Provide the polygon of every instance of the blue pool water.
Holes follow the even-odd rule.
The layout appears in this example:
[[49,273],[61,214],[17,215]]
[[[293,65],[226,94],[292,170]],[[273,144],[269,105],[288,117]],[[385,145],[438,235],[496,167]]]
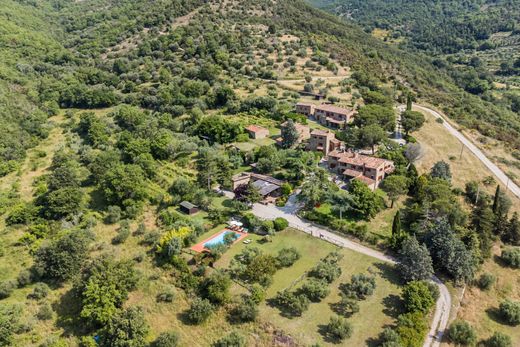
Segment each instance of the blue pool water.
[[240,236],[240,234],[238,234],[232,231],[226,231],[221,233],[212,239],[205,243],[204,242],[204,247],[209,248],[213,246],[218,246],[216,245],[224,244],[224,236],[228,234],[233,234],[234,238],[234,240],[238,239]]

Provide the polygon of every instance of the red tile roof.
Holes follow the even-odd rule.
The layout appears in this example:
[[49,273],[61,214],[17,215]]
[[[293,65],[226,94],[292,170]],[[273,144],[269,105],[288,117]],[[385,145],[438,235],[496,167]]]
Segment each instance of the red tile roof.
[[393,165],[393,162],[385,159],[363,155],[356,153],[345,151],[335,150],[329,153],[329,157],[337,158],[338,161],[341,162],[354,165],[363,166],[370,168],[377,168],[384,165]]
[[254,125],[248,125],[250,126],[246,127],[246,130],[256,133],[257,132],[263,131],[267,131],[269,130],[265,128],[260,126]]
[[315,109],[327,112],[331,112],[341,114],[350,115],[354,113],[354,110],[341,107],[333,105],[327,104],[322,104],[318,106],[317,105]]

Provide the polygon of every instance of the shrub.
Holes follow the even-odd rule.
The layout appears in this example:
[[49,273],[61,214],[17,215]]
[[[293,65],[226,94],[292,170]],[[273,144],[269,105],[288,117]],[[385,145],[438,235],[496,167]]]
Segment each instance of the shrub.
[[309,300],[306,296],[302,295],[298,295],[288,290],[284,290],[279,292],[278,292],[274,299],[274,301],[283,312],[287,315],[296,316],[300,316],[308,309],[309,305]]
[[499,309],[500,313],[507,323],[512,325],[516,325],[520,324],[520,302],[514,302],[510,300],[505,300],[499,305]]
[[307,297],[310,301],[315,302],[319,302],[323,299],[330,293],[330,288],[329,290],[328,283],[324,280],[316,279],[310,278],[312,279],[307,280],[300,289],[300,292]]
[[285,229],[289,226],[289,223],[285,218],[279,217],[275,219],[273,223],[274,223],[274,229],[277,231],[281,231]]
[[489,273],[483,273],[479,278],[477,282],[478,285],[481,290],[488,290],[492,287],[496,280],[496,277],[493,275]]
[[174,347],[178,346],[179,342],[179,335],[175,332],[162,332],[152,344],[153,347]]
[[124,346],[143,347],[147,345],[145,338],[149,331],[149,328],[144,317],[144,314],[142,309],[138,307],[131,307],[115,315],[107,324],[101,332],[99,345],[104,346]]
[[28,298],[38,300],[42,299],[46,297],[50,291],[50,289],[48,285],[44,283],[40,282],[36,283],[33,289],[32,293],[28,294]]
[[341,275],[341,268],[335,263],[327,261],[321,260],[309,273],[309,277],[314,277],[319,279],[323,279],[329,283],[331,283]]
[[173,290],[169,289],[165,291],[158,294],[156,298],[157,302],[163,302],[170,303],[174,301],[175,297],[175,293]]
[[120,207],[118,206],[108,206],[107,211],[107,215],[105,219],[105,222],[109,224],[114,224],[118,222],[121,218],[122,211]]
[[495,332],[491,337],[484,342],[485,347],[513,347],[513,345],[511,337],[505,334],[499,332]]
[[231,332],[229,335],[225,336],[218,340],[213,344],[213,347],[245,347],[246,345],[246,341],[244,337],[240,334],[236,332]]
[[296,248],[292,247],[288,247],[290,248],[284,248],[279,251],[278,254],[276,258],[278,266],[279,267],[289,267],[293,265],[298,259],[300,259],[301,255]]
[[36,317],[40,320],[48,320],[52,318],[53,312],[53,311],[49,303],[46,303],[41,306],[36,315]]
[[346,316],[350,316],[354,314],[355,313],[359,312],[360,308],[359,303],[357,299],[346,295],[343,293],[341,293],[341,297],[342,297],[341,301],[338,306],[338,310],[344,315]]
[[509,248],[507,249],[502,251],[501,257],[510,267],[515,268],[520,268],[520,248]]
[[424,337],[428,329],[428,326],[422,313],[418,312],[408,313],[399,315],[397,325],[397,331],[401,339],[402,346],[418,346],[422,345],[424,341]]
[[408,312],[420,312],[424,314],[428,312],[432,308],[435,303],[435,300],[433,296],[427,283],[423,281],[412,281],[405,286],[403,290],[403,298],[405,302],[405,307]]
[[363,300],[372,295],[376,287],[375,278],[371,276],[369,276],[362,274],[353,275],[351,279],[351,283],[344,286],[343,291],[346,295],[351,297],[355,297],[360,300]]
[[259,313],[257,304],[249,297],[244,297],[234,308],[231,312],[231,316],[232,320],[239,322],[250,322],[255,321]]
[[29,284],[30,284],[32,280],[32,276],[30,271],[26,270],[22,270],[19,274],[17,278],[17,283],[19,288],[24,287]]
[[347,322],[344,318],[338,317],[331,317],[329,323],[326,325],[325,330],[326,334],[333,340],[338,341],[342,341],[352,336],[352,327],[349,322]]
[[473,327],[464,321],[456,321],[452,323],[448,330],[448,336],[451,341],[455,344],[460,345],[472,345],[476,342],[477,338],[476,334]]
[[214,310],[213,306],[208,299],[195,298],[187,312],[187,316],[190,321],[196,324],[200,324],[206,321],[210,317]]
[[261,285],[257,284],[253,284],[250,289],[250,298],[257,304],[261,303],[265,298],[266,294],[265,290]]
[[8,280],[0,283],[0,299],[3,299],[8,298],[16,287],[16,283],[12,280]]

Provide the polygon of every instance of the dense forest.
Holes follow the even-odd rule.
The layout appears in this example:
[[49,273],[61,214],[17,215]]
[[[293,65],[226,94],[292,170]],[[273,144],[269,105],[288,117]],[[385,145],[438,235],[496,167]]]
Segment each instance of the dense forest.
[[[395,48],[366,33],[359,26],[313,8],[301,0],[171,0],[149,1],[121,0],[3,0],[0,15],[0,188],[0,345],[55,346],[162,346],[193,345],[246,346],[245,335],[262,346],[292,339],[269,324],[258,324],[258,317],[268,311],[273,319],[299,318],[335,291],[339,302],[322,303],[331,322],[312,322],[312,337],[337,344],[354,336],[349,320],[373,297],[382,310],[375,330],[361,340],[384,345],[421,345],[428,328],[428,320],[439,292],[427,282],[436,271],[456,285],[471,283],[481,264],[492,257],[493,242],[505,242],[511,249],[503,255],[504,261],[518,268],[519,216],[510,214],[512,202],[499,188],[494,195],[483,192],[493,183],[471,182],[464,188],[453,186],[449,163],[440,160],[431,170],[420,176],[414,165],[420,149],[412,135],[426,122],[423,115],[411,110],[412,101],[432,102],[461,124],[520,149],[520,120],[511,103],[485,95],[485,76],[455,69],[441,60]],[[292,111],[301,94],[276,82],[292,77],[305,80],[304,90],[327,95],[327,101],[348,103],[359,113],[351,127],[334,133],[355,149],[371,148],[380,158],[394,161],[395,171],[378,190],[356,181],[346,191],[333,182],[328,172],[318,165],[323,155],[300,148],[295,122],[307,123],[307,118]],[[402,266],[396,269],[359,258],[359,271],[342,278],[355,254],[344,260],[345,250],[303,234],[291,235],[287,219],[263,220],[250,213],[252,204],[260,201],[259,193],[252,183],[235,188],[233,200],[223,194],[232,190],[232,176],[252,169],[281,181],[278,204],[284,206],[295,188],[301,188],[302,216],[373,247],[381,247],[402,259]],[[190,248],[238,216],[255,242],[253,247],[230,249],[235,240],[222,233],[223,243],[195,255]],[[409,146],[399,146],[387,138],[396,126],[395,103],[408,103],[409,109],[400,116]],[[382,236],[368,230],[367,223],[386,211],[394,212],[392,234]],[[271,137],[254,143],[244,128],[252,124],[265,126]],[[297,286],[273,284],[303,263],[306,267],[298,273]],[[514,324],[518,303],[506,300],[500,312]],[[199,210],[194,217],[178,209],[185,202]],[[386,302],[375,294],[376,288],[393,300]],[[338,87],[344,99],[326,94]],[[276,135],[282,137],[280,148],[274,146]],[[339,79],[335,86],[321,78]]]
[[[467,1],[394,1],[316,0],[311,3],[337,14],[347,21],[352,21],[361,25],[365,31],[381,38],[386,42],[414,52],[425,52],[436,57],[433,63],[439,66],[451,65],[452,69],[451,74],[456,83],[470,93],[480,96],[486,100],[504,104],[515,112],[519,111],[519,94],[517,88],[509,88],[520,84],[520,30],[519,32],[520,12],[513,10],[520,6],[519,1],[485,1],[481,0]],[[506,87],[496,88],[494,81],[502,82]]]

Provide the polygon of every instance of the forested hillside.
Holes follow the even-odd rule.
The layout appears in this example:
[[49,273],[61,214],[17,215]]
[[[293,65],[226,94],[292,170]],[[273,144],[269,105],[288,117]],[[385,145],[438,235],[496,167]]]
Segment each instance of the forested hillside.
[[[511,148],[520,149],[520,120],[508,103],[480,96],[483,78],[475,72],[461,71],[427,55],[400,50],[364,32],[359,26],[312,7],[301,0],[3,0],[0,9],[0,297],[0,346],[211,346],[347,344],[401,343],[411,346],[424,342],[438,290],[426,282],[436,270],[455,284],[471,282],[480,263],[492,256],[492,245],[500,240],[515,246],[520,238],[517,215],[510,218],[511,201],[499,188],[494,196],[483,191],[493,190],[493,178],[461,188],[453,186],[449,163],[439,160],[430,172],[420,176],[414,165],[421,149],[419,145],[399,146],[388,137],[396,128],[395,104],[406,103],[409,109],[401,115],[408,142],[415,143],[413,135],[425,122],[423,114],[412,111],[412,101],[432,102],[461,124],[503,141]],[[342,190],[319,164],[324,152],[305,150],[295,123],[323,132],[329,128],[293,111],[297,101],[317,102],[311,95],[359,113],[347,129],[328,133],[357,151],[369,148],[379,157],[366,159],[387,165],[394,174],[380,190],[358,181]],[[286,206],[294,191],[300,191],[304,217],[372,246],[396,252],[403,246],[410,263],[405,277],[396,268],[289,228],[287,219],[264,220],[250,210],[261,199],[259,188],[251,183],[234,187],[234,174],[250,175],[252,170],[278,188],[277,205]],[[268,134],[258,139],[245,129],[252,126]],[[400,297],[404,281],[409,295]],[[238,229],[237,218],[250,232]],[[415,269],[417,257],[423,266]]]
[[470,93],[482,96],[484,99],[502,104],[516,112],[520,111],[519,104],[520,98],[518,90],[520,83],[520,12],[516,9],[520,8],[520,2],[514,0],[494,1],[479,0],[465,1],[411,1],[407,0],[397,1],[373,0],[368,1],[346,0],[316,0],[310,2],[317,6],[339,15],[345,20],[360,24],[368,32],[388,43],[410,50],[426,52],[438,58],[433,62],[438,66],[451,65],[456,69],[452,74],[457,84]]

